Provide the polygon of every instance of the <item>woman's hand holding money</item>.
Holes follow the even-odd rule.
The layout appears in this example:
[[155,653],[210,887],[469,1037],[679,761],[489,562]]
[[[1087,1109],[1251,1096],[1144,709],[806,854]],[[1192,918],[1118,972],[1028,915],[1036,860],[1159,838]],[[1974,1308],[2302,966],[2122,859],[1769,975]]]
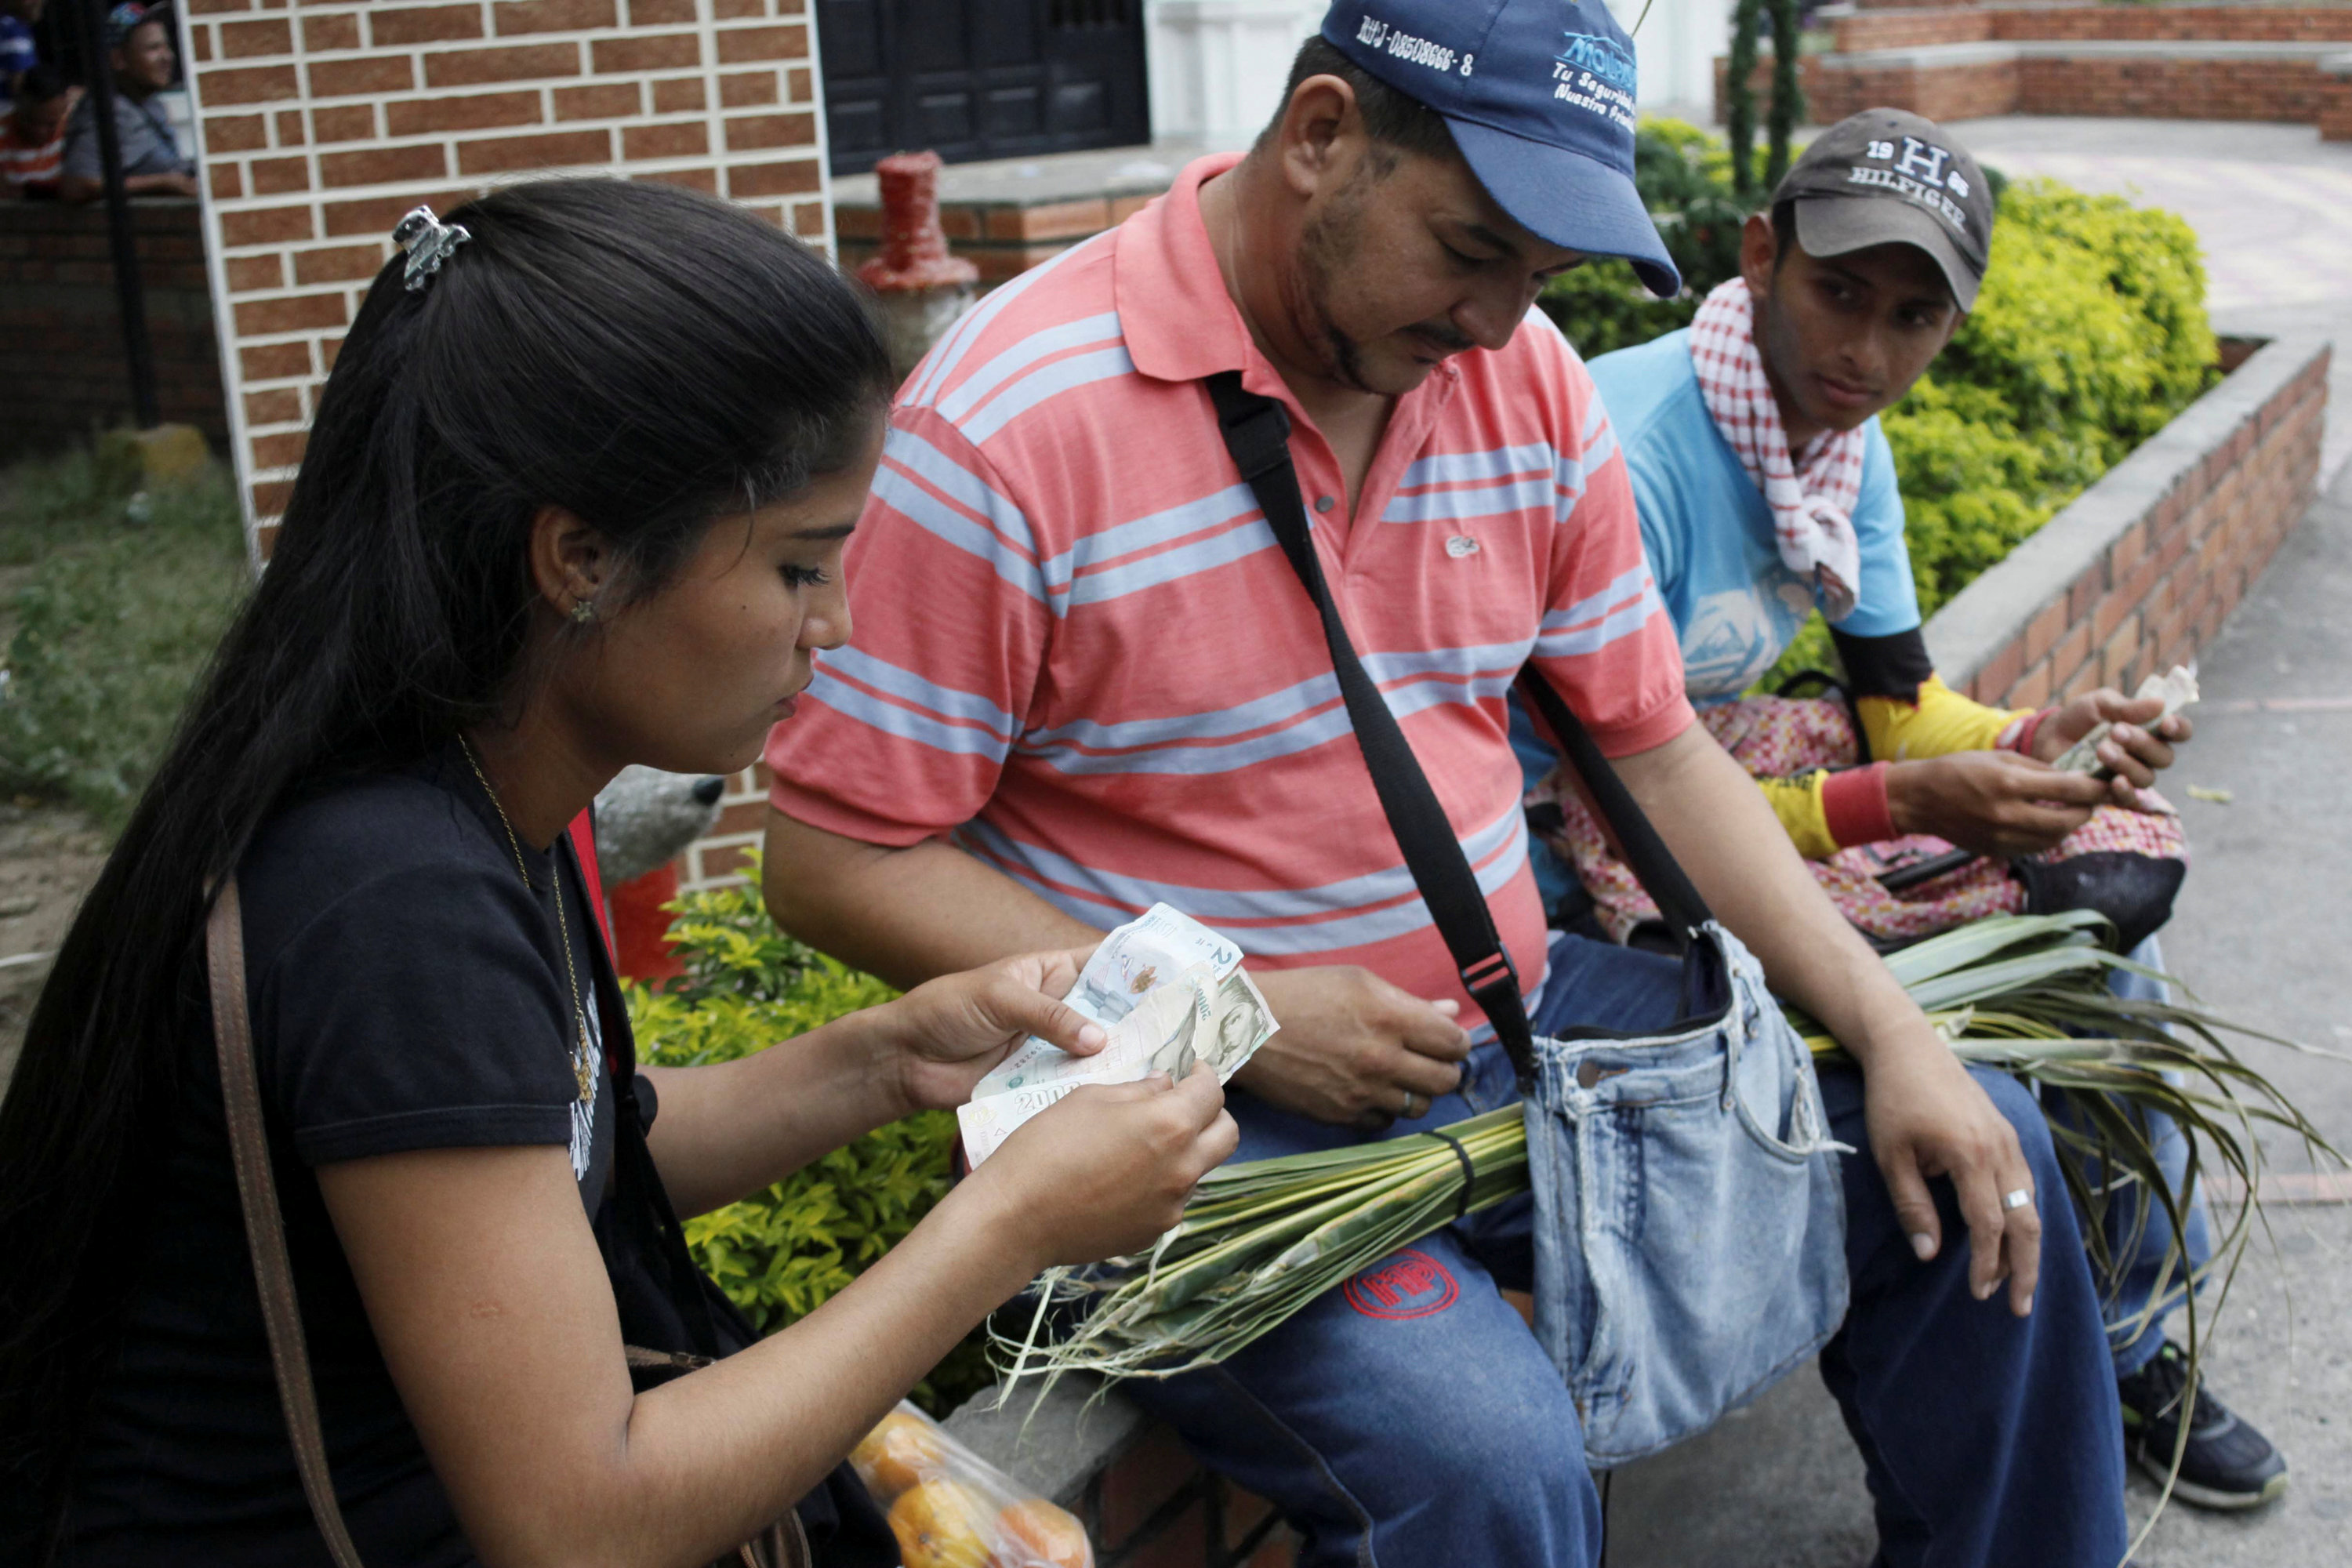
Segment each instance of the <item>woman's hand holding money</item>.
[[1030,1035],[1041,1036],[1076,1056],[1097,1052],[1108,1038],[1102,1026],[1087,1019],[1064,1001],[1092,948],[1024,954],[928,982],[877,1012],[893,1048],[877,1068],[889,1076],[888,1089],[906,1110],[955,1108],[970,1098],[977,1082]]
[[1359,966],[1325,966],[1254,973],[1282,1030],[1261,1047],[1236,1081],[1272,1104],[1323,1121],[1379,1131],[1391,1123],[1409,1103],[1420,1108],[1457,1088],[1471,1039],[1455,1021],[1459,1003],[1420,999]]
[[1201,1177],[1233,1153],[1239,1135],[1213,1069],[1203,1063],[1179,1085],[1159,1074],[1137,1082],[1083,1085],[1022,1125],[951,1193],[949,1204],[987,1213],[1006,1245],[1029,1249],[1030,1273],[1056,1265],[1089,1263],[1145,1249],[1181,1220],[1184,1205]]

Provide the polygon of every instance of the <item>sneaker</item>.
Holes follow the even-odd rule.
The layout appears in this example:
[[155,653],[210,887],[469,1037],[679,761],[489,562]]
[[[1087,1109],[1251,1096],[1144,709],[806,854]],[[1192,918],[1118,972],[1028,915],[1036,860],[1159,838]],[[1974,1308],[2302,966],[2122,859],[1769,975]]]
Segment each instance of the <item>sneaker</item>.
[[[2286,1463],[2268,1438],[2232,1412],[2201,1381],[2197,1388],[2189,1431],[2173,1495],[2202,1508],[2229,1510],[2255,1508],[2284,1493],[2289,1479]],[[2168,1340],[2142,1369],[2117,1381],[2127,1456],[2161,1485],[2171,1473],[2181,1408],[2191,1382],[2185,1352]]]

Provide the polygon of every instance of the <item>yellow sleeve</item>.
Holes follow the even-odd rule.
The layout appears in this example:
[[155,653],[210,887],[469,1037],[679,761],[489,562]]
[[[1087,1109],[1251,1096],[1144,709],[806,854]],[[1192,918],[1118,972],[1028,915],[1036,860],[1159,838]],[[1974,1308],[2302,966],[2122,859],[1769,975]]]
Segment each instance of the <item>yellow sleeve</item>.
[[1861,695],[1855,700],[1873,759],[1897,761],[1994,748],[2011,726],[2032,716],[2032,710],[2005,710],[1986,707],[1951,689],[1931,673],[1916,688],[1914,701],[1885,695]]
[[1756,780],[1801,855],[1809,859],[1826,859],[1840,847],[1831,833],[1823,800],[1824,786],[1831,775],[1824,770],[1819,770],[1788,778],[1765,777]]

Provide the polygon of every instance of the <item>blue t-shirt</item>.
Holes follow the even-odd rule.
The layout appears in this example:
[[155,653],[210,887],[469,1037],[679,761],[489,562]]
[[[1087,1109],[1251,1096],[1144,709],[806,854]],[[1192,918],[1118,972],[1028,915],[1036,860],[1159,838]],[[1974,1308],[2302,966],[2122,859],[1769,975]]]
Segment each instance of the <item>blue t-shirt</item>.
[[[1677,628],[1689,697],[1699,702],[1734,698],[1769,670],[1816,606],[1815,589],[1781,563],[1766,500],[1705,407],[1684,330],[1594,360],[1589,366],[1625,455],[1647,555],[1664,602]],[[1864,426],[1865,451],[1859,497],[1853,515],[1861,555],[1860,606],[1837,626],[1853,637],[1881,637],[1911,630],[1921,624],[1890,450],[1875,416]]]
[[[1588,365],[1628,465],[1648,563],[1678,635],[1688,696],[1698,704],[1734,699],[1770,668],[1816,607],[1816,590],[1781,563],[1765,496],[1717,429],[1703,401],[1685,330],[1592,360]],[[1837,628],[1858,637],[1893,635],[1919,626],[1920,616],[1904,535],[1905,518],[1888,446],[1875,416],[1865,425],[1863,479],[1853,515],[1861,562],[1860,605]],[[1530,787],[1558,762],[1512,698],[1511,739]],[[1531,841],[1531,860],[1544,904],[1549,910],[1575,885],[1575,876],[1539,841]]]

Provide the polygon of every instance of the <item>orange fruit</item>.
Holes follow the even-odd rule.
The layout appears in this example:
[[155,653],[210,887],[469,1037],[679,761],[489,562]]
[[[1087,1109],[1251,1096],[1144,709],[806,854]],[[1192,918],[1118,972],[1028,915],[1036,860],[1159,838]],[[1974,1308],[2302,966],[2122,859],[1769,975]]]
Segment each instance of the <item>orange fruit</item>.
[[1008,1505],[998,1514],[997,1524],[1010,1550],[998,1555],[995,1568],[1092,1568],[1092,1552],[1083,1527],[1072,1514],[1041,1499],[1029,1499]]
[[886,1503],[920,1483],[928,1474],[936,1473],[946,1466],[946,1449],[943,1436],[921,1416],[904,1410],[893,1410],[856,1447],[851,1455],[852,1465],[878,1498]]
[[901,1495],[891,1506],[887,1519],[900,1546],[905,1568],[992,1568],[992,1557],[990,1542],[993,1508],[983,1495],[967,1484],[941,1479],[921,1482]]

